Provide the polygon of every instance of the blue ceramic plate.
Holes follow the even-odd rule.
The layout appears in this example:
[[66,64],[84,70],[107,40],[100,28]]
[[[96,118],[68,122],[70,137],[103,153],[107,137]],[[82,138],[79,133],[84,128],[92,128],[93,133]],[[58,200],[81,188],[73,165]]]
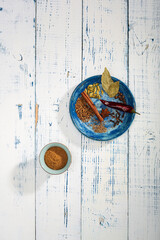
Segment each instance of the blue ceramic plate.
[[[124,133],[130,126],[133,121],[135,114],[127,113],[125,113],[123,118],[122,118],[123,114],[123,112],[119,111],[121,115],[121,119],[123,119],[123,122],[121,122],[113,128],[114,123],[110,122],[111,118],[112,120],[114,119],[110,116],[104,119],[104,123],[106,128],[107,128],[107,132],[103,133],[95,133],[92,128],[90,124],[90,122],[86,123],[82,122],[78,117],[75,110],[75,105],[77,100],[88,85],[95,83],[99,83],[100,88],[102,89],[101,80],[101,75],[97,75],[89,78],[80,83],[75,89],[71,96],[69,109],[70,111],[70,115],[73,122],[77,129],[84,135],[89,138],[96,140],[102,141],[106,141],[111,140],[118,137]],[[112,76],[112,80],[116,82],[116,81],[120,81],[120,86],[119,91],[124,95],[126,102],[127,105],[131,105],[135,110],[136,106],[135,101],[133,96],[131,92],[127,86],[121,81],[120,80],[113,77]],[[100,113],[103,107],[104,110],[107,107],[101,103],[100,100],[92,98],[92,100]],[[104,91],[104,93],[101,98],[101,99],[109,101],[120,102],[118,99],[112,98],[110,98]],[[108,109],[111,113],[115,113],[116,110],[109,108]],[[96,115],[94,118],[96,119]]]
[[[54,142],[52,143],[50,143],[43,147],[43,148],[40,153],[39,158],[40,164],[43,169],[48,173],[50,174],[57,175],[62,173],[66,171],[69,167],[71,163],[71,154],[67,147],[64,145],[60,143]],[[44,160],[44,156],[47,150],[51,147],[54,147],[52,146],[57,146],[62,148],[66,151],[68,158],[67,164],[66,164],[64,168],[58,170],[54,170],[48,167],[45,162]]]

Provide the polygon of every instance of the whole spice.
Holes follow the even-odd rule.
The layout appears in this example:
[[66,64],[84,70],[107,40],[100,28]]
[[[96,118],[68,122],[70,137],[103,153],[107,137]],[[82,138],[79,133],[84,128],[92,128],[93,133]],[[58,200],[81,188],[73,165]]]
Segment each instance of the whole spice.
[[107,109],[102,109],[101,115],[103,118],[103,119],[109,116],[110,114],[109,110],[106,108]]
[[[95,114],[92,109],[88,104],[84,98],[83,97],[79,97],[77,100],[77,101],[75,105],[75,109],[78,117],[82,122],[86,122],[86,124],[92,127],[93,131],[99,133],[97,132],[102,133],[107,131],[107,129],[102,123],[102,122],[100,123],[98,119],[94,119],[93,116],[95,116]],[[90,121],[90,123],[87,122]]]
[[52,169],[56,170],[64,168],[67,163],[68,159],[67,153],[66,152],[63,148],[55,146],[50,148],[46,151],[46,152],[44,156],[44,160],[47,166]]
[[100,99],[101,102],[105,105],[112,108],[125,112],[131,113],[135,113],[140,115],[139,113],[135,112],[134,108],[133,107],[122,103],[114,102],[107,101]]
[[107,68],[105,68],[101,78],[102,87],[106,93],[107,93],[109,97],[115,97],[116,95],[119,91],[119,81],[114,82],[112,79],[110,74]]
[[85,91],[81,93],[81,94],[88,104],[92,109],[99,120],[101,122],[104,120],[100,114],[99,113],[96,107],[90,98]]
[[89,97],[93,98],[97,98],[100,99],[100,90],[99,83],[96,83],[92,84],[88,85],[88,86],[85,90],[85,91],[89,96]]
[[110,113],[110,116],[115,120],[110,120],[108,121],[113,122],[113,127],[116,127],[114,126],[119,125],[120,121],[122,123],[123,122],[120,118],[121,115],[120,114],[116,109],[116,113]]
[[117,92],[119,93],[115,96],[115,99],[119,99],[121,101],[125,104],[126,104],[126,101],[124,96],[121,92]]
[[75,108],[77,115],[80,120],[84,122],[88,122],[91,118],[91,117],[95,115],[93,111],[87,103],[83,97],[79,97],[77,100],[76,105],[75,103]]

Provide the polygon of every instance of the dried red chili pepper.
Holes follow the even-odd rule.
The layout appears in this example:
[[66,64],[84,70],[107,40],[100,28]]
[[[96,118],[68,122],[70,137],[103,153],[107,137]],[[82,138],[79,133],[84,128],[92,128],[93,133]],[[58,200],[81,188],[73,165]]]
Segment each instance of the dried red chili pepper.
[[134,108],[131,106],[121,103],[117,102],[113,102],[107,101],[100,99],[101,102],[105,105],[112,108],[125,112],[131,113],[135,113],[140,115],[139,113],[135,112]]

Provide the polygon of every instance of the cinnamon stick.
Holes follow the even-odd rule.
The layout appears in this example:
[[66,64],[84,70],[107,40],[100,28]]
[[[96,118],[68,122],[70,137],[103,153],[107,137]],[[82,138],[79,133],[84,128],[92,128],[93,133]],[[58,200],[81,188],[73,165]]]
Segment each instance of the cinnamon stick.
[[99,120],[101,122],[104,120],[100,114],[99,113],[96,107],[90,98],[85,91],[81,93],[81,94],[88,104],[92,109]]

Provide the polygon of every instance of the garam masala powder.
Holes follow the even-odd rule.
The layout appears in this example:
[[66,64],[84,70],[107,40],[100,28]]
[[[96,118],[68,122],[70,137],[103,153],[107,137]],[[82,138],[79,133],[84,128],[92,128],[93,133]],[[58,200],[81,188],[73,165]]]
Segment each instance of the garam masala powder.
[[78,98],[76,103],[75,105],[75,109],[78,117],[81,121],[86,123],[90,121],[91,119],[91,122],[87,125],[90,125],[92,128],[94,132],[99,133],[103,133],[107,131],[107,128],[105,127],[103,122],[99,122],[98,120],[95,120],[92,118],[95,114],[91,107],[88,104],[85,99],[82,96]]
[[68,159],[68,157],[66,152],[63,148],[56,146],[52,146],[54,147],[49,148],[46,152],[44,156],[44,160],[47,166],[52,169],[54,170],[58,170],[64,168],[67,163]]

